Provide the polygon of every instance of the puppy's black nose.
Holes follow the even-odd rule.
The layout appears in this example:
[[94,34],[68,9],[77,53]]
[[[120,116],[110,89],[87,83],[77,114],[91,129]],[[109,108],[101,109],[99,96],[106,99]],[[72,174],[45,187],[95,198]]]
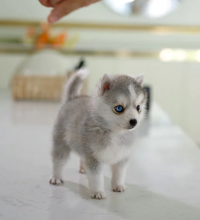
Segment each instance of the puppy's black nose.
[[137,121],[136,119],[135,119],[131,119],[130,121],[130,125],[134,127],[135,125],[136,127]]

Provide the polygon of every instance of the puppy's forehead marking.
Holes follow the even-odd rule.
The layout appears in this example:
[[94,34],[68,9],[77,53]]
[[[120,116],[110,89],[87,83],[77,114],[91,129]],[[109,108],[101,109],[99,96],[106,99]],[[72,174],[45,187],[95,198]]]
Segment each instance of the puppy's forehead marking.
[[130,84],[128,87],[128,89],[130,93],[130,97],[131,101],[134,101],[136,99],[136,95],[137,96],[134,88],[133,85]]
[[117,99],[118,103],[123,105],[126,106],[127,106],[128,102],[127,97],[125,95],[121,94],[117,97]]

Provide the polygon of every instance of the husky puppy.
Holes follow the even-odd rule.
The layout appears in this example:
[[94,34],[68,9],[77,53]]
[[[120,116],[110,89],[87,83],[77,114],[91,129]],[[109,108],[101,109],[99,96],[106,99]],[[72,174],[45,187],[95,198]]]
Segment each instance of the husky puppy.
[[116,192],[121,192],[126,190],[125,177],[127,167],[133,147],[135,136],[135,130],[139,125],[142,120],[145,113],[146,99],[146,91],[142,88],[143,74],[135,78],[125,75],[118,75],[110,76],[105,74],[97,87],[96,92],[92,97],[88,96],[79,96],[83,81],[87,76],[86,70],[80,70],[72,76],[67,83],[64,89],[63,100],[63,104],[58,115],[55,125],[53,135],[53,147],[52,151],[53,169],[52,177],[49,182],[52,184],[59,184],[63,183],[61,172],[64,164],[68,161],[71,152],[77,153],[81,159],[81,163],[80,172],[84,173],[86,171],[89,182],[89,187],[91,191],[91,197],[95,199],[102,199],[106,198],[106,194],[104,190],[104,186],[103,165],[107,164],[111,165],[112,173],[112,189]]

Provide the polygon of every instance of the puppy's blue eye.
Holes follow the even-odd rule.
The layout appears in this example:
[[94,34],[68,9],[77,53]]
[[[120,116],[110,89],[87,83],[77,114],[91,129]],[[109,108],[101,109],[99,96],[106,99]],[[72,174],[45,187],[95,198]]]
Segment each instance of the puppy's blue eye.
[[123,106],[119,105],[115,107],[115,111],[118,113],[120,113],[124,111],[124,110]]

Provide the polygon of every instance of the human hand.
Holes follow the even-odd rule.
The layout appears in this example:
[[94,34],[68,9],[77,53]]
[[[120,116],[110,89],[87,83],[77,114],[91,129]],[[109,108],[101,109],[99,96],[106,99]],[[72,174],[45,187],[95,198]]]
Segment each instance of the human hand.
[[88,6],[91,4],[95,3],[101,0],[39,0],[42,5],[46,7],[52,7],[53,9],[48,17],[48,22],[51,24],[55,23],[63,17],[80,8]]

